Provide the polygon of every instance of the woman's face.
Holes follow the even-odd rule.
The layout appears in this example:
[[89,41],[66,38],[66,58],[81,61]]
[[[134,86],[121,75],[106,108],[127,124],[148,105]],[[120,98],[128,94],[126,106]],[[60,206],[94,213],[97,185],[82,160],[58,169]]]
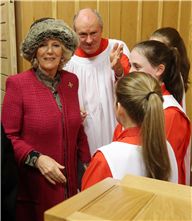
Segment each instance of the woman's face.
[[131,51],[130,56],[130,61],[131,67],[130,72],[137,71],[139,71],[147,73],[157,78],[158,78],[157,72],[158,68],[152,66],[147,59],[141,52],[140,54],[136,48],[135,48]]
[[46,40],[41,44],[37,50],[36,58],[37,58],[39,64],[39,68],[45,71],[50,77],[54,77],[58,69],[63,53],[62,43],[60,41],[56,40]]

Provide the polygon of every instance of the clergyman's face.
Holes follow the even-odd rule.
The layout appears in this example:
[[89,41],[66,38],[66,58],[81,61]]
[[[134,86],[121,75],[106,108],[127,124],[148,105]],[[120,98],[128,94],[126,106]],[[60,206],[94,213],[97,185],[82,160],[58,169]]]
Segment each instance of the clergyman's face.
[[80,43],[80,47],[85,53],[90,55],[93,54],[99,49],[102,36],[102,29],[98,21],[98,18],[94,16],[89,19],[90,20],[84,19],[77,19],[75,23],[75,30],[79,37]]

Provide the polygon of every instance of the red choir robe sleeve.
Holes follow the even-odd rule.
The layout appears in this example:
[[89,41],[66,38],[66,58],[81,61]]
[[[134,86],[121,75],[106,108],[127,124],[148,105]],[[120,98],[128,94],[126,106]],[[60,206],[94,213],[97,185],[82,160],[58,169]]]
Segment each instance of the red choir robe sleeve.
[[[124,76],[128,74],[130,69],[130,65],[128,57],[124,54],[123,54],[120,60],[120,62],[123,68],[123,72]],[[115,80],[117,81],[119,79],[116,75],[115,73]]]
[[[178,166],[179,178],[179,183],[181,184],[185,184],[185,172],[186,170],[184,160],[189,144],[191,131],[190,124],[190,122],[178,108],[171,107],[164,110],[165,116],[166,135],[168,140],[173,148],[174,151],[176,156]],[[173,131],[178,131],[178,133],[173,133]]]
[[97,151],[94,156],[93,156],[89,166],[88,167],[83,176],[82,181],[82,190],[83,190],[91,186],[108,177],[112,177],[112,174],[107,162],[103,154],[99,151]]
[[128,74],[130,69],[130,65],[128,57],[124,54],[123,54],[120,60],[120,62],[123,68],[124,74],[125,75],[127,75]]

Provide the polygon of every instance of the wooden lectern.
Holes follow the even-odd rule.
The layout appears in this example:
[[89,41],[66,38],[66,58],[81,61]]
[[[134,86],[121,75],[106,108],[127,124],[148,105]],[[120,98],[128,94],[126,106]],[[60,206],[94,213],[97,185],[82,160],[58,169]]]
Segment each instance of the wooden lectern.
[[170,221],[183,220],[187,221],[192,220],[192,187],[172,183],[138,176],[126,175],[121,181],[108,178],[89,188],[83,191],[71,198],[46,211],[44,215],[46,221],[90,221],[94,220],[103,221],[135,220],[139,221],[143,220],[147,221],[152,220]]

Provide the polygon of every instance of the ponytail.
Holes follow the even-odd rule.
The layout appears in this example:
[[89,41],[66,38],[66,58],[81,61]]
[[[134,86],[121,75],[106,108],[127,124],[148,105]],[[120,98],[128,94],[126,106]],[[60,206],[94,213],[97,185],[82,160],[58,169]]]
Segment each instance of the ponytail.
[[156,91],[148,93],[149,97],[147,100],[145,97],[145,114],[141,129],[142,141],[143,153],[144,161],[146,166],[147,176],[153,178],[168,181],[170,174],[170,165],[167,148],[166,144],[166,140],[164,124],[164,115],[162,103],[162,96]]
[[180,70],[180,57],[177,48],[173,47],[169,50],[170,64],[171,65],[166,65],[165,68],[165,74],[164,72],[162,81],[164,82],[167,89],[174,97],[180,104],[181,102],[183,97],[184,87]]
[[149,177],[162,180],[168,180],[170,176],[170,171],[171,171],[166,141],[164,122],[163,101],[160,84],[157,80],[150,75],[142,72],[133,72],[128,75],[118,80],[116,87],[116,101],[120,103],[124,108],[129,116],[137,125],[141,127],[141,137],[142,143],[143,157],[146,169],[147,175]]
[[164,43],[170,47],[176,47],[180,56],[180,71],[182,76],[184,88],[185,88],[185,91],[187,91],[189,82],[189,78],[190,62],[187,53],[186,47],[184,42],[181,36],[177,30],[175,28],[171,27],[162,27],[153,32],[151,36],[152,40],[154,37],[157,41],[158,38],[159,40],[160,41]]

